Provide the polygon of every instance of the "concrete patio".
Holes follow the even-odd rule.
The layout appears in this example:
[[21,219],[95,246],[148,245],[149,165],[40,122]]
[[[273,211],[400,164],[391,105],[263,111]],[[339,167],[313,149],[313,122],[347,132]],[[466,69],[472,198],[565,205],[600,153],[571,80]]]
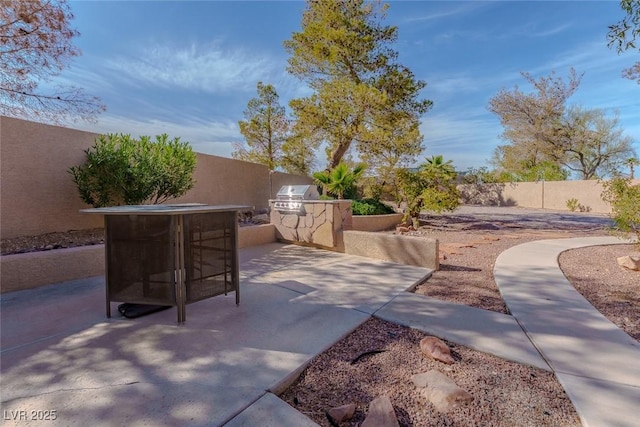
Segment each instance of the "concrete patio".
[[[56,411],[55,425],[222,425],[258,400],[252,411],[273,400],[268,391],[278,392],[294,379],[312,358],[349,333],[394,297],[427,278],[431,270],[297,246],[270,244],[241,250],[241,302],[236,307],[234,294],[212,298],[188,306],[186,324],[177,326],[175,308],[133,320],[120,317],[113,302],[111,311],[117,315],[107,320],[104,305],[104,278],[99,277],[2,295],[2,351],[1,356],[3,425],[21,425],[20,416],[30,419],[31,411]],[[301,416],[291,409],[293,418]]]
[[23,425],[35,415],[55,410],[55,421],[42,421],[42,425],[213,426],[312,426],[317,425],[276,396],[294,380],[311,360],[374,315],[480,351],[554,372],[575,406],[584,426],[635,426],[640,395],[640,345],[605,318],[573,289],[556,264],[561,251],[585,246],[624,243],[608,236],[579,239],[556,239],[528,243],[508,249],[497,259],[494,274],[511,316],[404,292],[431,276],[428,269],[298,246],[271,244],[241,249],[241,303],[236,307],[234,295],[220,296],[187,306],[186,324],[176,325],[175,308],[133,320],[104,317],[104,278],[100,277],[5,294],[1,298],[2,425]]

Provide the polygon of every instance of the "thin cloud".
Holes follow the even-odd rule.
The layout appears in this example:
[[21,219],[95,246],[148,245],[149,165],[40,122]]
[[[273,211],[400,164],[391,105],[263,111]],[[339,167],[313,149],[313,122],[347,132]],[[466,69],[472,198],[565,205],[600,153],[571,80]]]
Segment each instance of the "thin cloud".
[[212,43],[206,46],[192,44],[186,47],[177,47],[158,44],[140,49],[132,55],[114,57],[106,63],[112,72],[124,79],[148,85],[214,93],[226,93],[238,90],[247,90],[255,86],[255,82],[263,79],[279,67],[273,59],[263,54],[248,52],[240,48],[221,48],[218,43]]
[[199,119],[194,119],[177,122],[171,122],[155,119],[137,119],[116,115],[106,114],[101,116],[98,124],[84,124],[76,128],[100,134],[113,133],[125,133],[137,137],[144,135],[153,136],[166,133],[171,137],[180,137],[182,141],[189,142],[194,151],[222,156],[230,156],[232,141],[240,141],[244,138],[240,133],[236,122],[230,120],[214,121]]
[[470,4],[458,5],[454,8],[446,10],[438,10],[427,13],[423,15],[417,16],[413,16],[405,19],[405,22],[423,22],[436,21],[447,17],[456,16],[469,13],[474,12],[479,9],[489,6],[488,4],[478,3],[468,3]]
[[482,82],[476,77],[475,77],[461,73],[453,76],[449,74],[442,76],[437,76],[427,77],[426,80],[428,84],[427,88],[430,93],[430,96],[434,97],[439,95],[448,96],[459,96],[460,92],[465,94],[479,91],[483,89]]
[[543,29],[538,29],[534,28],[529,30],[529,29],[520,34],[525,36],[534,37],[547,37],[555,35],[560,33],[566,30],[572,26],[569,24],[564,24],[559,26]]
[[424,137],[425,153],[432,154],[442,154],[443,156],[456,159],[456,168],[464,170],[469,167],[485,164],[492,154],[495,147],[501,143],[499,136],[502,130],[497,120],[476,108],[459,110],[455,113],[448,111],[435,114],[427,114],[423,119],[419,129]]

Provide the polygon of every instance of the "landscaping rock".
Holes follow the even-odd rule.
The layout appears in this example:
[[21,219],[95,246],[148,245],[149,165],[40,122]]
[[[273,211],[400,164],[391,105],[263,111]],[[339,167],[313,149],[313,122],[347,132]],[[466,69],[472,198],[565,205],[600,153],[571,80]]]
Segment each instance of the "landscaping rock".
[[356,404],[348,404],[337,407],[332,408],[328,411],[328,415],[337,423],[341,423],[342,422],[350,419],[354,416],[356,408]]
[[623,267],[632,270],[636,271],[640,271],[640,257],[638,256],[624,256],[617,258],[617,260],[618,264]]
[[270,218],[268,214],[260,214],[258,215],[254,215],[252,219],[253,223],[258,224],[269,224],[270,222]]
[[448,412],[464,404],[471,402],[474,398],[469,393],[456,385],[454,381],[438,370],[433,370],[428,372],[415,375],[412,378],[412,382],[421,389],[420,391],[434,406],[440,412]]
[[420,341],[420,348],[423,353],[424,354],[434,359],[447,364],[453,364],[455,361],[451,354],[450,349],[445,342],[436,337],[431,336],[424,338]]
[[399,424],[396,418],[394,409],[389,397],[386,395],[381,395],[369,403],[369,408],[367,416],[363,423],[362,422],[361,427],[399,427]]

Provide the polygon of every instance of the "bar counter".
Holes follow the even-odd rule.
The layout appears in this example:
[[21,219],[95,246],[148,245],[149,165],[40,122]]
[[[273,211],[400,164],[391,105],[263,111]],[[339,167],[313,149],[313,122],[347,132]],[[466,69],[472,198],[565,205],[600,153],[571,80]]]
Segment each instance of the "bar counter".
[[186,305],[204,299],[234,291],[238,305],[240,296],[238,262],[238,229],[237,212],[251,210],[252,206],[232,205],[170,204],[164,205],[133,205],[97,208],[80,210],[84,213],[104,215],[105,232],[106,314],[111,317],[111,302],[165,306],[176,306],[178,324],[186,321]]

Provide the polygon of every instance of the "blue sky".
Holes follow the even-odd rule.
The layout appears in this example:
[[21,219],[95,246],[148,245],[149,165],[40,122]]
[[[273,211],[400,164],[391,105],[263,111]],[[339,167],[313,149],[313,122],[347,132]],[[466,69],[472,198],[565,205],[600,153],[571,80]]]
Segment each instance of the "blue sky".
[[[249,99],[256,96],[256,82],[273,83],[285,107],[290,99],[310,94],[307,86],[286,73],[288,55],[281,44],[300,28],[304,1],[231,2],[213,1],[70,1],[75,18],[72,24],[82,35],[74,41],[84,52],[57,80],[82,87],[90,94],[101,97],[108,111],[99,116],[97,124],[75,123],[72,127],[100,133],[119,132],[141,135],[169,134],[190,142],[195,151],[231,158],[232,142],[244,140],[237,126]],[[421,131],[424,136],[425,157],[440,153],[460,170],[486,165],[503,132],[497,117],[487,110],[488,100],[502,88],[532,90],[519,73],[524,70],[538,77],[549,75],[554,69],[559,76],[567,77],[571,66],[584,75],[578,91],[569,99],[569,103],[619,113],[621,126],[640,153],[640,84],[621,78],[621,71],[639,59],[637,51],[620,55],[606,46],[607,27],[624,17],[618,1],[495,1],[391,1],[385,24],[398,26],[398,60],[428,84],[421,95],[435,103],[432,109],[422,117]],[[326,160],[321,152],[317,167],[324,168]]]

